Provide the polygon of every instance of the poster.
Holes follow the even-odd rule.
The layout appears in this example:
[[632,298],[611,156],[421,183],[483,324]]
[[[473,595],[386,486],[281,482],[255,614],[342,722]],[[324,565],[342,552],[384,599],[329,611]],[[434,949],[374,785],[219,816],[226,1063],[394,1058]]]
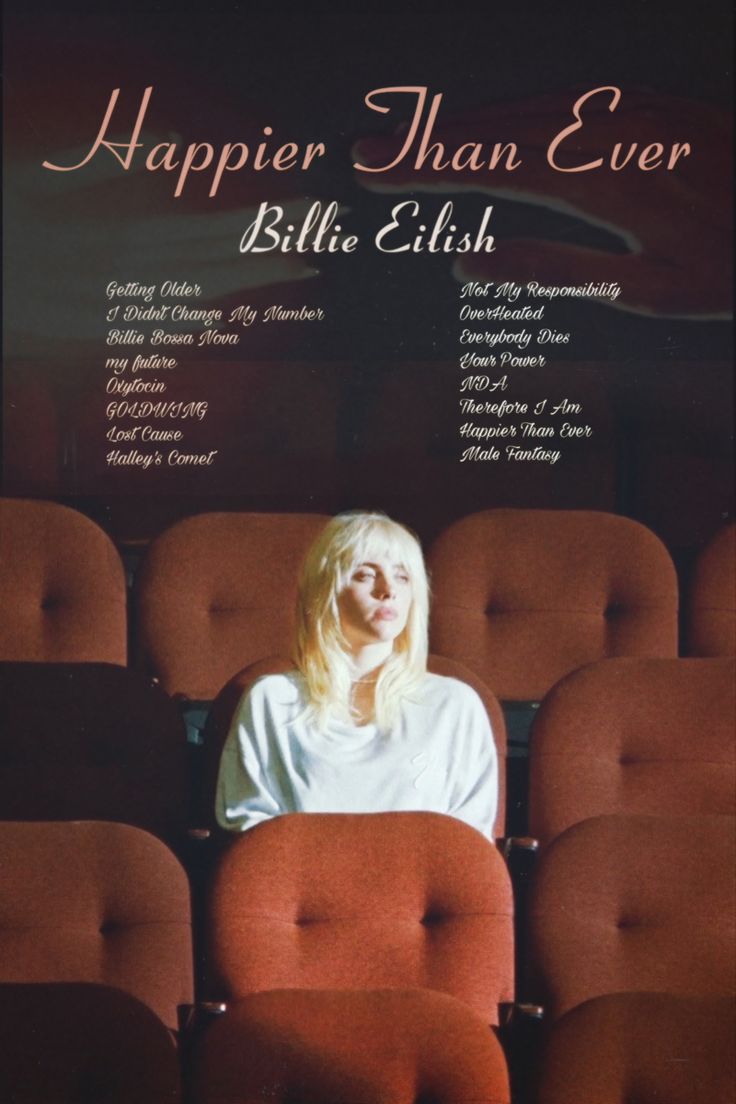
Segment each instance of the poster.
[[733,513],[732,437],[730,5],[721,0],[691,6],[633,2],[539,10],[528,4],[393,6],[352,9],[237,3],[128,5],[8,1],[5,15],[4,495],[48,498],[80,509],[110,533],[133,570],[147,541],[177,519],[208,510],[314,511],[376,506],[413,527],[427,545],[457,517],[497,506],[608,511],[643,522],[666,543],[685,589],[697,552]]

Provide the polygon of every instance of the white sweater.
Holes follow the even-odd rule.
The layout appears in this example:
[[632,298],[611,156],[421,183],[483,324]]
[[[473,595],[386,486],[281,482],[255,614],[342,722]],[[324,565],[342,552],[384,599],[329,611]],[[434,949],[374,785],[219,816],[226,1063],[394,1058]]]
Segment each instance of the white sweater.
[[438,812],[458,817],[492,839],[498,792],[497,755],[487,713],[477,693],[462,681],[427,673],[418,693],[403,702],[398,722],[390,734],[382,734],[374,724],[355,726],[335,720],[323,733],[304,719],[306,704],[302,677],[295,673],[267,676],[257,681],[240,702],[221,757],[216,799],[216,819],[223,828],[241,832],[270,817],[293,812],[353,813],[409,810]]

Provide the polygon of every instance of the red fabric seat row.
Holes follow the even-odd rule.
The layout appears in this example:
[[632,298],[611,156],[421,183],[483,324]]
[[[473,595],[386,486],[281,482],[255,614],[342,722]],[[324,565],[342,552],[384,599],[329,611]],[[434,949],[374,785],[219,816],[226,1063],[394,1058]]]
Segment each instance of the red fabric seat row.
[[[316,1078],[343,1069],[328,1091],[342,1092],[365,1057],[345,1037],[346,1016],[365,1027],[369,1054],[385,1054],[388,1027],[406,1013],[438,1033],[440,1021],[455,1025],[449,1035],[490,1040],[476,1055],[481,1070],[489,1061],[498,1072],[493,1083],[503,1089],[505,1070],[487,1026],[498,1019],[499,1004],[513,1000],[512,904],[507,872],[497,849],[467,825],[433,813],[278,817],[237,838],[219,861],[207,906],[206,996],[228,1009],[205,1036],[202,1062],[221,1069],[220,1081],[203,1080],[227,1093],[228,1077],[239,1077],[254,1037],[272,1037],[268,1052],[284,1056],[272,1069],[269,1094],[241,1096],[249,1104],[295,1087],[277,1075],[293,1061],[299,1077]],[[584,1002],[613,993],[662,992],[691,1000],[733,995],[734,901],[730,872],[734,858],[732,817],[675,818],[605,816],[566,829],[545,851],[535,875],[531,911],[533,981],[553,1023]],[[0,823],[0,981],[6,984],[87,983],[113,985],[146,1006],[174,1033],[193,998],[189,893],[182,867],[161,842],[135,828],[107,823]],[[436,1056],[415,1024],[406,1033],[396,1084],[407,1085],[413,1063],[433,1054],[432,1078],[458,1073],[454,1085],[463,1085],[469,1067]],[[351,1009],[344,990],[365,994]],[[335,1039],[319,1025],[343,1024]],[[437,998],[412,996],[417,990],[433,992]],[[466,1096],[449,1094],[438,1099],[465,1101]]]
[[[627,518],[596,512],[495,509],[471,515],[447,528],[428,553],[434,588],[433,651],[469,665],[504,700],[539,700],[553,683],[576,667],[607,657],[626,655],[672,657],[677,654],[677,584],[670,555],[652,532]],[[264,655],[289,653],[297,570],[304,552],[326,520],[319,514],[201,514],[173,525],[151,543],[139,574],[137,592],[135,664],[159,679],[167,693],[210,700],[240,668]],[[73,509],[47,502],[0,499],[0,592],[6,613],[0,632],[0,659],[25,661],[125,663],[128,652],[124,569],[115,546],[96,525]],[[691,649],[702,655],[735,654],[734,526],[717,537],[696,571],[691,602]]]
[[119,990],[94,984],[0,984],[0,1099],[19,1104],[179,1104],[184,1098],[191,1104],[286,1104],[290,1101],[318,1101],[322,1104],[413,1104],[417,1098],[444,1104],[510,1104],[508,1076],[501,1046],[486,1024],[459,1001],[431,991],[273,991],[250,995],[207,1029],[182,1071],[176,1047],[167,1029],[145,1005]]
[[[466,825],[431,813],[353,816],[290,816],[261,825],[236,841],[220,862],[209,904],[207,996],[226,1001],[228,1010],[205,1034],[194,1063],[201,1099],[209,1104],[303,1099],[379,1099],[387,1084],[400,1101],[410,1084],[424,1085],[429,1099],[469,1104],[484,1077],[489,1101],[508,1101],[504,1060],[487,1026],[512,992],[510,889],[504,865],[494,847]],[[734,834],[721,818],[600,817],[570,828],[549,846],[536,873],[532,910],[532,956],[553,1027],[546,1062],[559,1063],[557,1036],[573,1013],[600,1044],[613,1072],[644,1053],[621,1009],[589,1012],[597,998],[629,993],[624,1004],[645,1006],[651,992],[693,1003],[733,995],[734,904],[730,878]],[[0,824],[3,876],[0,882],[0,970],[6,1039],[28,996],[15,987],[29,984],[113,984],[174,1032],[192,998],[189,905],[183,870],[160,842],[134,828],[109,824]],[[97,1020],[82,993],[81,1024],[93,1019],[84,1061],[93,1065],[105,1016],[134,1020],[121,997]],[[58,993],[32,1017],[59,1015]],[[71,1023],[60,1029],[51,1057],[74,1035]],[[708,1083],[722,1079],[725,1057],[719,1052]],[[25,1068],[14,1043],[10,1067]]]
[[[660,541],[640,524],[613,515],[562,511],[493,510],[474,515],[449,527],[428,552],[433,594],[431,650],[471,668],[502,699],[539,699],[559,677],[581,664],[612,655],[677,655],[677,584],[671,559]],[[297,569],[304,552],[326,519],[315,515],[212,515],[193,517],[171,527],[151,545],[140,572],[137,596],[139,623],[138,662],[161,679],[165,690],[192,698],[212,698],[243,665],[269,654],[289,654]]]
[[[726,719],[733,704],[733,661],[675,659],[664,643],[675,616],[666,579],[674,579],[667,554],[650,532],[615,517],[602,544],[595,535],[609,516],[492,510],[457,524],[480,521],[481,545],[461,531],[464,578],[453,572],[447,530],[432,553],[440,648],[449,653],[473,640],[474,670],[492,674],[505,698],[523,698],[591,659],[640,651],[648,658],[607,658],[569,674],[547,696],[535,724],[532,757],[532,818],[545,847],[533,892],[531,956],[538,993],[556,1022],[588,1001],[621,990],[658,989],[690,1000],[722,996],[732,966],[733,904],[724,872],[732,860],[733,752]],[[201,1062],[224,1070],[219,1090],[208,1075],[199,1085],[207,1102],[230,1100],[229,1061],[240,1080],[245,1050],[239,1023],[273,1022],[273,1052],[296,1027],[301,1001],[323,1025],[356,1016],[376,1056],[385,1053],[387,1025],[410,1008],[428,1030],[453,1015],[436,1001],[462,1002],[457,1036],[485,1031],[477,1070],[493,1068],[493,1100],[506,1100],[505,1069],[486,1026],[513,991],[510,896],[496,851],[484,840],[484,860],[471,860],[473,831],[429,814],[383,814],[370,817],[282,817],[237,840],[218,865],[211,901],[208,994],[232,1005],[204,1039]],[[0,706],[13,723],[0,752],[3,816],[129,818],[176,846],[190,814],[182,723],[170,699],[145,676],[125,669],[126,597],[100,606],[99,620],[108,649],[122,628],[123,651],[95,664],[89,637],[98,598],[122,573],[115,549],[93,524],[61,506],[0,503],[0,579],[27,661],[0,668]],[[1,981],[101,982],[118,986],[149,1007],[172,1032],[192,999],[191,924],[186,877],[161,843],[123,824],[2,824]],[[181,671],[199,697],[209,697],[224,677],[213,657],[222,643],[230,668],[244,652],[247,631],[279,648],[290,634],[289,605],[299,560],[293,541],[286,557],[266,515],[249,515],[246,528],[260,532],[250,572],[278,563],[273,589],[255,586],[241,562],[228,578],[208,542],[214,530],[190,518],[183,549],[203,539],[198,572],[190,573],[197,556],[182,551],[183,576],[168,576],[175,525],[152,548],[140,579],[140,600],[154,578],[158,645],[140,659],[150,667],[159,644],[164,681],[173,692]],[[325,1085],[325,1054],[320,1031],[305,1035],[298,1082],[274,1081],[268,1095],[241,1096],[244,1104],[309,1092],[326,1104],[332,1092],[381,1100],[347,1041],[340,1075]],[[424,1094],[431,1099],[464,1102],[476,1075],[426,1046],[426,1034],[409,1032],[393,1085],[409,1086],[419,1063],[432,1071]],[[234,697],[253,676],[253,668],[233,678],[216,705],[208,740],[209,782]],[[720,584],[699,606],[722,643],[732,602]],[[537,550],[536,568],[509,582],[502,548],[504,531],[524,560]],[[473,621],[468,604],[482,564],[495,581]],[[341,986],[358,978],[371,999],[345,1010]],[[505,743],[498,702],[479,682],[500,745]],[[297,514],[296,528],[307,545],[323,520]],[[562,586],[559,608],[540,606],[551,594],[537,583],[551,579]],[[627,543],[638,549],[640,573],[623,571]],[[8,516],[20,504],[22,523],[8,540]],[[444,658],[433,669],[474,681]],[[223,547],[239,515],[214,515],[222,519]],[[57,510],[82,520],[71,536]],[[12,804],[28,792],[38,812]],[[78,551],[92,527],[96,551]],[[227,554],[231,566],[242,545],[234,538]],[[230,889],[241,879],[244,890],[236,902]],[[614,811],[658,816],[596,816]],[[18,531],[27,541],[27,575]],[[268,996],[276,984],[293,996]],[[285,1041],[284,1063],[296,1057]]]
[[[208,900],[207,995],[230,1006],[201,1044],[201,1074],[199,1100],[250,1103],[299,1098],[340,1101],[340,1092],[358,1093],[354,1099],[379,1100],[386,1087],[403,1101],[411,1086],[424,1083],[429,1098],[452,1104],[509,1104],[504,1056],[488,1025],[498,1020],[498,1004],[513,999],[512,903],[507,871],[498,851],[476,831],[454,819],[433,814],[397,813],[355,816],[293,816],[278,818],[239,837],[221,858]],[[4,823],[0,823],[0,979],[5,1009],[0,1027],[18,1053],[0,1069],[0,1076],[27,1068],[11,1010],[14,1001],[34,1003],[23,985],[77,986],[68,1009],[81,1027],[94,1015],[89,986],[113,986],[126,996],[102,1000],[99,1022],[86,1041],[71,1023],[60,1029],[49,1060],[58,1065],[61,1046],[83,1055],[82,1065],[98,1088],[103,1074],[95,1054],[105,1022],[116,1016],[144,1027],[147,1014],[176,1035],[193,1002],[190,902],[185,873],[169,849],[153,837],[130,826],[99,822]],[[29,1016],[38,1028],[60,1014],[61,991],[55,988],[48,1002]],[[67,1069],[60,1083],[78,1087],[79,1075]],[[265,1038],[271,1039],[269,1054],[254,1060]],[[38,1031],[22,1044],[39,1052]],[[249,1080],[235,1089],[247,1067]]]
[[[425,1099],[441,1104],[507,1104],[509,1096],[505,1063],[498,1043],[481,1020],[454,999],[428,991],[312,992],[286,990],[259,994],[243,999],[230,1015],[214,1023],[198,1045],[190,1068],[188,1099],[197,1104],[280,1104],[293,1100],[319,1100],[321,1104],[409,1104]],[[585,1001],[556,1022],[548,1040],[538,1077],[537,1104],[620,1104],[621,1100],[653,1104],[732,1104],[735,1069],[736,1005],[731,998],[687,999],[664,993],[618,993]],[[97,985],[74,984],[0,985],[0,1094],[18,1104],[98,1104],[105,1099],[120,1104],[179,1104],[183,1094],[177,1051],[168,1031],[146,1007],[120,991]]]

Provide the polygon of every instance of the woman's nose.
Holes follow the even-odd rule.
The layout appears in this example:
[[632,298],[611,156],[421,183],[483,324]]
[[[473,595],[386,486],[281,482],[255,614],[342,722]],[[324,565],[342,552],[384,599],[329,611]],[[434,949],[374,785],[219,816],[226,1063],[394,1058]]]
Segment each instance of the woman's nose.
[[392,580],[382,575],[378,575],[376,578],[376,594],[381,598],[393,597],[395,590]]

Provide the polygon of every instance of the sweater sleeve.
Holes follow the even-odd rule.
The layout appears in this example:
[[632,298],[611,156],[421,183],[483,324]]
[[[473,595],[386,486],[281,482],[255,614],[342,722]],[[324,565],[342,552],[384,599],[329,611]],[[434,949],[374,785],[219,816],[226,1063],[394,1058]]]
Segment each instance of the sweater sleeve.
[[244,831],[265,820],[285,812],[276,789],[273,773],[267,769],[269,738],[269,726],[265,698],[262,688],[257,684],[244,695],[235,714],[221,757],[216,794],[215,811],[217,822],[222,828],[232,831]]
[[460,723],[463,737],[460,744],[462,751],[461,760],[452,793],[449,813],[474,827],[490,840],[494,840],[494,826],[498,802],[498,761],[495,742],[487,712],[480,698],[470,687],[465,687],[464,700],[461,710]]

